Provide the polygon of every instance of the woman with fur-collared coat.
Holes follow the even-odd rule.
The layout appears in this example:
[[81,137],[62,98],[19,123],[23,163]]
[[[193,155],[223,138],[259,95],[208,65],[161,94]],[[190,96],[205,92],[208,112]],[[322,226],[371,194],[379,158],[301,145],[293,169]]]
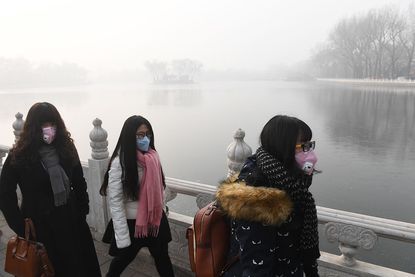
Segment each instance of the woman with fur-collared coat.
[[218,188],[217,199],[221,207],[231,219],[231,247],[229,256],[239,255],[240,259],[226,272],[225,277],[241,276],[245,277],[286,276],[318,276],[317,259],[320,255],[318,244],[317,216],[314,200],[308,189],[311,184],[315,164],[317,160],[313,150],[316,142],[311,142],[312,133],[310,128],[302,121],[294,117],[282,116],[274,116],[264,127],[261,133],[261,145],[253,156],[247,159],[236,182],[225,182]]
[[[86,184],[79,158],[72,140],[58,111],[51,103],[35,103],[30,109],[20,138],[9,154],[2,169],[0,180],[0,207],[9,226],[19,236],[24,237],[24,218],[31,218],[35,227],[38,241],[43,242],[56,273],[55,277],[69,277],[102,276],[89,227],[86,221],[86,216],[89,211],[89,203]],[[21,205],[19,208],[16,191],[18,185],[22,195]]]

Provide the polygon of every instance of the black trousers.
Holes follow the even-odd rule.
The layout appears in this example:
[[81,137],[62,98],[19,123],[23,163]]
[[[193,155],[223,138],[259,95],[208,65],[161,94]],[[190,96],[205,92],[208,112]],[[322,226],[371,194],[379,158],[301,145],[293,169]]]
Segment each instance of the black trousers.
[[[147,247],[155,261],[156,268],[158,272],[161,277],[174,277],[173,267],[168,253],[168,243],[156,243]],[[120,275],[125,269],[134,259],[140,250],[144,246],[138,245],[134,243],[128,247],[124,249],[120,249],[118,255],[113,258],[110,265],[109,270],[106,277],[119,277]]]

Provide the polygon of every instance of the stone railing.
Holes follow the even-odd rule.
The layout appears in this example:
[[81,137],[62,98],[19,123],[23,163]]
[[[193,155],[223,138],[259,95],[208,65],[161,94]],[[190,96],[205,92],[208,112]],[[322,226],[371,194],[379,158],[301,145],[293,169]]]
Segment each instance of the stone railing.
[[0,167],[2,167],[3,162],[3,158],[8,154],[10,147],[4,145],[0,145]]
[[[319,234],[330,242],[339,244],[341,256],[323,252],[319,260],[319,271],[321,276],[410,276],[415,277],[415,274],[408,273],[360,261],[355,258],[361,249],[370,250],[377,244],[378,236],[415,245],[415,224],[407,223],[317,206],[319,223],[324,229],[324,234]],[[83,166],[88,185],[88,191],[90,199],[90,214],[87,219],[95,238],[101,238],[109,218],[106,199],[98,194],[109,159],[107,133],[102,127],[102,121],[96,118],[93,122],[94,129],[90,132],[91,158]],[[177,211],[170,211],[168,215],[173,239],[169,247],[171,258],[175,265],[190,272],[187,249],[186,230],[192,223],[193,217],[182,214]],[[166,202],[173,201],[179,194],[194,197],[197,207],[201,208],[213,200],[216,190],[215,186],[172,178],[166,178],[167,187],[165,194]],[[245,134],[239,128],[234,135],[234,140],[227,149],[228,163],[228,176],[239,171],[243,162],[252,152],[251,148],[243,141]],[[16,114],[16,120],[20,124],[13,124],[16,141],[23,125],[21,114]],[[9,147],[0,145],[0,170],[2,161],[9,151]]]

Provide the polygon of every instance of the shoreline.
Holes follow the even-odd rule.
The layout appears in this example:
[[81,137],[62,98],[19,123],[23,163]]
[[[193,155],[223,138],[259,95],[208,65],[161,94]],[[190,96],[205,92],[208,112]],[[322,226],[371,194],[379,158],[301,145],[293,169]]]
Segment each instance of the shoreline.
[[384,88],[391,89],[389,88],[406,89],[415,90],[415,81],[407,80],[400,80],[378,79],[338,79],[320,78],[316,78],[316,81],[320,83],[332,84],[341,85],[348,85],[353,87],[366,88]]

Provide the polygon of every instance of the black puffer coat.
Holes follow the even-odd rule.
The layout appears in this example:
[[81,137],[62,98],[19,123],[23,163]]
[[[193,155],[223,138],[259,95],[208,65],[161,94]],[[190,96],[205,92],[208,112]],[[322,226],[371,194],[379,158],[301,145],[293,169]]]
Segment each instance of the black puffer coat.
[[222,208],[231,218],[231,245],[229,256],[240,255],[240,260],[226,273],[226,277],[241,276],[261,277],[270,276],[303,276],[303,272],[307,276],[318,276],[317,270],[316,255],[310,257],[301,253],[299,237],[303,222],[303,213],[302,208],[295,205],[284,190],[272,188],[267,184],[266,179],[256,166],[255,156],[251,156],[245,164],[239,176],[238,182],[222,184],[218,189],[217,198]]

